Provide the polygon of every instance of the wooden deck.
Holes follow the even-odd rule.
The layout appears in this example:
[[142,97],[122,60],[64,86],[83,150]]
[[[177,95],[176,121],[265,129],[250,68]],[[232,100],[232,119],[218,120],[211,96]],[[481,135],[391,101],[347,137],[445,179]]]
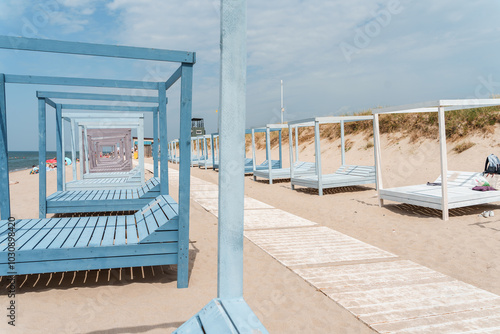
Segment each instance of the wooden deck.
[[72,191],[59,191],[47,197],[47,213],[95,212],[133,210],[138,210],[160,194],[160,185],[159,178],[151,178],[144,186],[133,189],[86,190]]
[[160,196],[151,201],[134,215],[122,216],[113,216],[37,219],[16,220],[16,261],[13,269],[8,267],[7,258],[7,221],[1,221],[0,246],[0,276],[9,275],[14,271],[17,275],[54,272],[117,268],[153,265],[177,264],[178,250],[177,242],[179,237],[178,214],[178,204],[169,196]]

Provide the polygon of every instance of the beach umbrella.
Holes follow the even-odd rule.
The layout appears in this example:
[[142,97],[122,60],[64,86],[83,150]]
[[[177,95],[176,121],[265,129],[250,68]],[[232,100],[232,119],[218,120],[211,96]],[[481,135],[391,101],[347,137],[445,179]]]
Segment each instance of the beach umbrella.
[[65,160],[68,166],[72,164],[72,162],[70,158],[66,157],[65,156]]

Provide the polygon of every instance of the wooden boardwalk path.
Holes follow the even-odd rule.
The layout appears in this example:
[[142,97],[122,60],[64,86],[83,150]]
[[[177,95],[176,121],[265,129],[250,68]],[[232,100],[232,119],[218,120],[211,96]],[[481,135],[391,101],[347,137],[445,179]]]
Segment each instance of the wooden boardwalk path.
[[[351,313],[377,333],[500,333],[500,296],[486,291],[397,256],[333,230],[248,197],[245,203],[245,236],[259,247]],[[191,198],[213,214],[217,215],[217,185],[192,177]],[[174,183],[177,179],[177,171],[170,169],[169,175]]]

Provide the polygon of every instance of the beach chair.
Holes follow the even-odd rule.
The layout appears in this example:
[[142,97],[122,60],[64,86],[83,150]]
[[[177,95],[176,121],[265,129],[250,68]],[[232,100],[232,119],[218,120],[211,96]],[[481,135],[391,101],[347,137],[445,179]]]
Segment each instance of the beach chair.
[[[138,210],[160,194],[161,187],[159,178],[152,177],[144,186],[133,189],[114,189],[92,190],[58,191],[47,197],[46,201],[47,213],[65,213],[88,212],[122,211],[131,210]],[[42,213],[40,218],[45,218]]]
[[[483,174],[476,172],[452,171],[447,171],[447,207],[450,209],[495,202],[500,201],[500,191],[477,191],[471,189],[474,187],[473,179]],[[441,210],[443,210],[442,184],[442,179],[440,175],[434,182],[435,185],[429,185],[425,184],[391,188],[384,189],[380,189],[380,199],[390,200],[395,202],[404,203],[425,207]]]
[[37,219],[24,219],[15,221],[15,263],[12,268],[9,259],[8,234],[10,221],[0,221],[0,246],[0,276],[11,275],[13,271],[17,275],[118,268],[176,264],[180,256],[178,248],[180,226],[178,220],[178,205],[169,195],[161,195],[147,202],[135,215]]

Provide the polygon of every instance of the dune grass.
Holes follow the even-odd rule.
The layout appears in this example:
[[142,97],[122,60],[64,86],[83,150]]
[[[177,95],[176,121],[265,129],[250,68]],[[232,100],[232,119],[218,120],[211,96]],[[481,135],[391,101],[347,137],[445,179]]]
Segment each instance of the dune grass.
[[[452,111],[445,113],[446,133],[446,138],[454,142],[462,140],[468,136],[473,135],[481,134],[485,136],[494,133],[495,124],[500,123],[500,107],[497,106],[493,107],[487,107]],[[408,114],[390,114],[380,115],[379,120],[380,130],[381,134],[388,134],[396,136],[398,140],[403,137],[409,137],[411,142],[416,142],[423,139],[438,139],[438,113],[410,113]],[[358,122],[345,123],[345,134],[365,134],[368,141],[373,135],[372,121],[362,121]],[[322,140],[334,141],[340,137],[340,128],[339,124],[326,124],[320,126]],[[307,127],[298,129],[300,144],[308,143],[314,140],[314,127]],[[265,137],[263,132],[256,134],[256,145],[257,149],[261,149],[265,148]],[[279,140],[278,131],[271,133],[271,147],[277,147]],[[282,136],[283,143],[288,143],[288,129],[282,129]],[[246,139],[247,151],[251,146],[251,136],[247,135]],[[371,115],[371,110],[356,113],[355,115]],[[459,149],[463,149],[468,145],[462,144]]]

